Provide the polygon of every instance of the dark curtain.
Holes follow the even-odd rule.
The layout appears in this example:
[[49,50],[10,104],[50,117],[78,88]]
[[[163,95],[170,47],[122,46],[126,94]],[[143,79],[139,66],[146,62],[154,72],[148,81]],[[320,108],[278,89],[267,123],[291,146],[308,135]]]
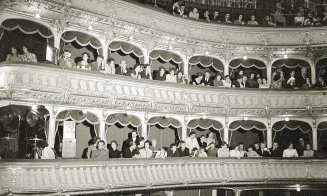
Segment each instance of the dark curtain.
[[240,128],[235,131],[230,132],[230,145],[231,147],[235,147],[240,142],[244,143],[244,146],[247,148],[255,143],[260,142],[264,142],[265,140],[265,138],[264,131],[256,130],[258,129],[245,130],[241,128]]
[[282,149],[286,149],[290,143],[294,143],[293,144],[294,147],[298,146],[299,142],[299,138],[303,138],[305,143],[310,143],[312,146],[312,142],[310,136],[311,132],[307,133],[302,132],[300,129],[295,130],[291,130],[285,127],[284,129],[278,132],[273,131],[273,141],[277,141],[282,148]]

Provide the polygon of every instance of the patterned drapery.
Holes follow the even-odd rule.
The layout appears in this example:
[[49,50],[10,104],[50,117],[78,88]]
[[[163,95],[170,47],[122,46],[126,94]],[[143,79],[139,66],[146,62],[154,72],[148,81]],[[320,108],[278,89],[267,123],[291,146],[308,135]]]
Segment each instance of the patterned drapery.
[[312,128],[311,127],[308,123],[301,121],[291,120],[289,121],[279,121],[274,124],[272,128],[273,131],[278,132],[279,132],[286,128],[290,130],[299,130],[304,133],[308,133],[311,132]]
[[[37,33],[41,36],[47,39],[53,37],[53,35],[51,31],[46,27],[41,24],[37,23],[36,22],[23,19],[6,19],[1,25],[1,26],[4,30],[11,31],[17,29],[18,29],[24,33],[27,34],[33,34]],[[1,32],[0,34],[1,36]]]
[[132,44],[126,42],[120,41],[114,41],[109,44],[109,49],[112,51],[116,51],[120,50],[124,53],[126,54],[130,54],[132,53],[139,58],[144,56],[144,55],[141,49],[138,47]]
[[141,126],[141,122],[137,117],[133,115],[129,115],[126,113],[114,113],[116,114],[112,114],[107,117],[106,122],[107,125],[113,125],[117,123],[118,123],[122,126],[126,126],[130,125],[136,128],[140,127]]
[[254,67],[258,69],[266,69],[266,67],[265,63],[259,60],[255,59],[246,59],[248,60],[240,59],[235,59],[231,61],[229,65],[232,69],[236,69],[240,67],[246,68],[250,68]]
[[320,60],[319,60],[316,65],[316,68],[321,69],[322,68],[326,68],[327,66],[327,58],[325,58]]
[[235,131],[239,129],[242,129],[247,131],[250,130],[255,129],[263,132],[266,131],[266,127],[262,122],[251,120],[239,120],[231,123],[229,127],[229,131]]
[[318,125],[317,129],[319,130],[317,131],[327,131],[327,121],[323,121],[325,122],[322,122]]
[[178,64],[179,64],[183,63],[182,58],[178,55],[172,52],[163,50],[155,50],[150,53],[150,59],[153,60],[160,58],[162,60],[166,62],[172,61]]
[[148,125],[158,125],[164,128],[171,126],[172,127],[177,128],[181,128],[182,126],[180,122],[176,119],[172,118],[167,118],[163,116],[156,116],[158,117],[153,117],[148,120]]
[[209,119],[193,119],[188,123],[187,128],[192,129],[200,128],[203,129],[208,129],[212,128],[218,131],[221,131],[223,129],[223,125],[219,122],[215,120]]
[[91,46],[96,49],[101,49],[101,45],[100,41],[96,38],[92,36],[82,32],[74,31],[67,31],[62,35],[61,39],[65,42],[71,42],[76,41],[79,45],[84,46],[90,45]]
[[61,121],[72,120],[76,122],[76,123],[80,123],[86,121],[90,123],[91,124],[96,125],[94,124],[99,124],[99,120],[96,115],[90,112],[83,113],[81,110],[67,110],[60,112],[57,116],[57,121]]
[[222,73],[224,72],[224,66],[222,62],[218,59],[213,57],[207,56],[194,56],[190,58],[189,63],[192,66],[199,64],[204,67],[209,67],[211,66],[216,70]]
[[293,69],[299,67],[301,68],[302,67],[310,68],[310,64],[307,61],[299,59],[280,59],[282,60],[278,60],[273,63],[272,67],[275,68],[279,66],[284,67],[288,67],[286,68]]

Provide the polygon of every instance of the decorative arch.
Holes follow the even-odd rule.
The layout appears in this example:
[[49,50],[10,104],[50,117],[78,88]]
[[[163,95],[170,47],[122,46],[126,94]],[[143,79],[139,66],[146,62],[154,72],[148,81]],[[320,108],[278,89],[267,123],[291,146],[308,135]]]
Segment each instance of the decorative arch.
[[326,153],[327,151],[327,121],[322,121],[324,122],[319,123],[317,127],[318,133],[318,151],[322,153]]
[[120,125],[125,127],[130,125],[136,128],[140,127],[141,126],[141,122],[139,118],[133,115],[129,115],[126,113],[113,113],[115,114],[111,114],[107,117],[106,122],[107,125],[113,125],[117,123]]
[[316,72],[317,78],[318,80],[318,76],[322,76],[325,80],[326,82],[327,78],[327,58],[322,58],[324,59],[320,59],[315,66],[316,66]]
[[121,50],[123,53],[128,54],[133,54],[137,57],[139,58],[144,57],[144,54],[142,50],[137,46],[129,42],[121,41],[114,41],[109,44],[109,49],[112,51],[116,51]]
[[97,116],[94,114],[88,111],[85,113],[84,114],[82,110],[63,110],[65,111],[61,111],[57,116],[57,121],[62,121],[71,120],[77,123],[81,123],[85,121],[93,125],[99,124],[99,120]]
[[239,142],[243,142],[246,148],[257,142],[261,142],[265,141],[266,137],[266,133],[267,129],[265,124],[259,121],[251,120],[236,120],[238,121],[233,121],[229,126],[229,132],[230,130],[229,139],[229,144],[232,146],[237,146]]
[[151,126],[152,125],[158,125],[163,128],[171,127],[176,128],[181,128],[182,126],[180,121],[176,119],[168,117],[162,116],[156,116],[158,117],[153,117],[149,119],[147,124]]
[[[183,70],[183,61],[181,56],[171,51],[159,49],[157,49],[150,52],[149,57],[151,61],[151,66],[153,70],[159,70],[157,69],[161,66],[164,66],[166,69],[175,68],[182,70]],[[157,62],[156,64],[156,60],[160,63],[158,64]]]
[[192,66],[200,65],[205,68],[211,67],[215,70],[221,73],[224,73],[224,64],[217,58],[209,56],[200,55],[198,56],[192,56],[189,60],[189,64],[192,68]]
[[64,42],[69,43],[75,41],[80,45],[82,46],[86,46],[90,45],[93,48],[99,50],[97,49],[101,49],[101,42],[96,38],[92,35],[88,34],[84,32],[78,31],[65,31],[61,36],[61,38]]
[[266,71],[267,67],[265,63],[263,61],[256,59],[250,58],[245,60],[242,58],[237,58],[239,59],[234,59],[229,63],[230,75],[235,78],[240,70],[244,70],[244,75],[250,75],[250,73],[254,73],[255,75],[259,73],[262,76],[266,76]]

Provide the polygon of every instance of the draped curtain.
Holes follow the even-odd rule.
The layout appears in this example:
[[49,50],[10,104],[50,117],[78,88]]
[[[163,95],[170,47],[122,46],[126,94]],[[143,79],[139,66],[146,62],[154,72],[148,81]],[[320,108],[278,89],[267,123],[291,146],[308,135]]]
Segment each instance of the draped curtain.
[[123,53],[128,54],[133,54],[137,57],[143,57],[144,55],[141,49],[134,45],[126,42],[118,41],[114,41],[109,44],[109,49],[112,51],[116,51],[121,50]]
[[95,114],[88,112],[84,113],[80,110],[67,110],[60,112],[57,116],[57,121],[61,121],[72,120],[77,123],[81,123],[85,121],[93,125],[95,125],[99,124],[99,120]]
[[327,58],[326,58],[319,60],[316,65],[317,70],[318,69],[325,68],[327,67]]
[[258,69],[262,69],[260,70],[266,69],[266,66],[262,61],[254,59],[249,59],[245,60],[241,59],[235,59],[231,61],[229,65],[232,69],[236,69],[241,67],[244,68],[250,68],[254,67]]
[[224,66],[222,62],[218,59],[208,56],[192,56],[189,61],[189,65],[193,66],[199,64],[204,67],[210,67],[210,66],[216,70],[222,73],[224,72]]
[[154,60],[159,58],[164,61],[166,62],[173,61],[175,63],[179,64],[183,63],[182,58],[178,55],[169,51],[161,50],[155,50],[151,52],[150,55],[149,54],[151,60]]
[[84,46],[90,45],[92,47],[99,50],[100,48],[101,50],[101,45],[100,41],[96,38],[92,36],[82,32],[74,31],[67,31],[62,35],[61,39],[65,42],[71,42],[76,41],[79,45]]
[[307,61],[298,59],[283,59],[275,61],[272,65],[273,68],[275,68],[279,66],[288,68],[289,69],[294,69],[299,67],[299,68],[303,67],[310,68],[310,64]]
[[317,131],[327,131],[327,121],[323,121],[325,122],[322,122],[318,125],[317,129],[319,130]]
[[140,127],[141,126],[141,122],[136,116],[125,114],[127,113],[114,113],[116,114],[112,114],[107,117],[106,122],[107,125],[113,125],[117,123],[124,127],[131,125],[132,126],[136,128]]
[[308,133],[311,132],[311,126],[307,123],[300,121],[291,120],[289,121],[279,121],[273,125],[273,131],[278,132],[279,132],[286,128],[290,130],[299,130],[304,133]]
[[327,121],[323,121],[325,122],[321,122],[318,126],[317,128],[318,130],[318,150],[321,152],[325,152],[326,154],[327,150]]
[[215,120],[209,119],[193,119],[188,123],[187,128],[192,129],[200,128],[203,129],[208,129],[212,128],[218,131],[221,131],[223,128],[222,124],[219,122]]
[[168,118],[160,116],[156,117],[153,117],[149,119],[148,124],[148,125],[152,126],[150,125],[159,125],[161,127],[166,128],[170,126],[176,128],[180,128],[182,127],[180,122],[177,120],[173,118]]
[[[33,34],[37,33],[44,38],[48,39],[53,37],[53,35],[51,31],[46,27],[41,24],[37,23],[36,22],[23,19],[7,19],[1,24],[1,28],[8,31],[12,31],[16,29],[18,29],[24,33],[27,34]],[[0,30],[0,34],[1,36],[1,32]]]

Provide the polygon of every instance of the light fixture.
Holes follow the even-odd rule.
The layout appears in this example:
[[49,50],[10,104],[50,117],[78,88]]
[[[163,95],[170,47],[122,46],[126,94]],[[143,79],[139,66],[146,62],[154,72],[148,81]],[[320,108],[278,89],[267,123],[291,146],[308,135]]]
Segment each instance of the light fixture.
[[243,57],[243,60],[247,60],[247,56],[245,54]]
[[205,54],[206,56],[210,54],[209,53],[208,51],[205,51]]
[[41,17],[39,13],[36,13],[35,16],[36,19],[40,19]]
[[168,47],[169,50],[172,50],[173,48],[170,44]]
[[130,36],[129,39],[129,41],[133,41],[134,37],[133,39],[133,36]]
[[128,111],[126,113],[128,116],[132,114],[130,113],[132,112]]
[[247,115],[246,117],[245,115],[243,118],[244,121],[247,121],[248,119]]
[[287,59],[288,57],[288,55],[286,54],[284,54],[284,59]]
[[88,30],[93,30],[93,28],[90,24],[88,27]]
[[31,105],[33,106],[31,107],[33,111],[36,111],[37,109],[37,105],[33,104],[35,105]]
[[207,118],[206,114],[203,114],[201,118],[201,119],[205,120]]
[[169,118],[170,116],[170,114],[165,114],[164,116],[165,118]]
[[301,186],[298,184],[296,184],[296,191],[299,192],[301,191]]
[[84,107],[84,109],[82,109],[82,113],[85,114],[87,113],[87,111]]
[[285,117],[285,121],[288,122],[289,121],[289,117]]

